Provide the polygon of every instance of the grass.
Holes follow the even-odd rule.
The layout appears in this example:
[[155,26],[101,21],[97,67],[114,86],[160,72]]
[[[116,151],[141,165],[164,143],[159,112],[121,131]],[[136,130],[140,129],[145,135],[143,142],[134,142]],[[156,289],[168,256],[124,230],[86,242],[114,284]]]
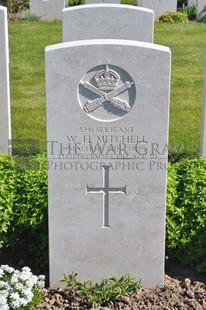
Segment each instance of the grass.
[[200,23],[176,24],[160,24],[156,23],[155,30],[155,43],[165,45],[170,47],[172,54],[172,69],[171,92],[170,123],[170,146],[176,144],[180,144],[190,149],[199,147],[200,139],[201,114],[203,93],[204,63],[206,44],[206,24]]
[[[45,98],[44,59],[44,49],[48,45],[62,42],[61,26],[61,22],[35,22],[31,23],[21,22],[13,22],[9,24],[10,50],[11,97],[12,109],[12,129],[13,139],[39,139],[41,143],[41,151],[45,149],[46,141]],[[202,23],[175,24],[155,23],[155,43],[171,47],[172,55],[171,107],[170,110],[170,147],[177,145],[191,149],[199,147],[200,137],[201,113],[203,88],[204,68],[204,61],[206,45],[206,24]]]
[[61,23],[59,22],[46,23],[40,22],[29,23],[19,22],[13,22],[9,24],[10,50],[11,97],[12,113],[12,135],[13,139],[39,139],[41,143],[41,150],[45,149],[46,133],[46,120],[45,115],[46,111],[45,100],[45,83],[44,60],[44,51],[46,46],[53,44],[62,42]]

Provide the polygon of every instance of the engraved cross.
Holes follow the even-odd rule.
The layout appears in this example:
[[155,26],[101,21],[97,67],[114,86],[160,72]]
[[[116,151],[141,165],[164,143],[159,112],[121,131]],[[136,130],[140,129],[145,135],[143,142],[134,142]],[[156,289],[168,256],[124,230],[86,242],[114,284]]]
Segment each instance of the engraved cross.
[[126,185],[123,187],[109,187],[109,170],[110,166],[108,166],[104,165],[103,167],[102,165],[103,171],[103,187],[88,187],[87,185],[86,192],[86,193],[103,194],[103,223],[102,227],[105,228],[111,227],[109,225],[109,194],[112,193],[121,193],[126,195]]

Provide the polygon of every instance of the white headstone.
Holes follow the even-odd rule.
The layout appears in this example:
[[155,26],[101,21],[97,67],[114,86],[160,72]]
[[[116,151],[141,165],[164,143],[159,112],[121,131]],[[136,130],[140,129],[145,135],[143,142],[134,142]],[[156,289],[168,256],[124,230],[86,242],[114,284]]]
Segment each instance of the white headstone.
[[102,3],[111,3],[109,4],[113,3],[120,4],[120,0],[85,0],[85,4],[89,4]]
[[206,157],[206,57],[205,59],[205,66],[204,83],[203,97],[202,114],[201,130],[201,134],[200,151],[200,156],[205,157]]
[[172,12],[176,12],[177,10],[177,0],[139,0],[138,4],[139,6],[147,8],[153,10],[155,14],[155,19],[156,19],[163,14],[169,11]]
[[202,20],[206,20],[206,0],[198,0],[197,7],[197,11],[196,18],[198,21]]
[[198,4],[198,0],[188,0],[187,6],[188,5],[189,6],[193,5],[197,5]]
[[31,0],[30,3],[30,13],[38,16],[43,20],[61,20],[62,18],[62,10],[66,7],[67,1],[68,0]]
[[47,137],[48,144],[49,220],[50,260],[50,286],[58,285],[64,273],[68,275],[73,271],[78,273],[81,280],[99,281],[114,275],[119,277],[128,273],[137,279],[141,279],[143,287],[163,286],[164,270],[166,174],[170,72],[170,50],[166,47],[141,42],[118,40],[85,40],[54,45],[46,48]]
[[135,40],[147,42],[153,42],[154,24],[154,13],[150,10],[127,5],[95,4],[97,5],[79,6],[66,9],[63,10],[63,42],[87,39],[120,39]]
[[10,94],[9,71],[9,59],[8,36],[8,30],[7,11],[7,7],[0,6],[0,154],[5,153],[11,153],[11,148],[10,144],[11,136],[11,123],[10,102]]

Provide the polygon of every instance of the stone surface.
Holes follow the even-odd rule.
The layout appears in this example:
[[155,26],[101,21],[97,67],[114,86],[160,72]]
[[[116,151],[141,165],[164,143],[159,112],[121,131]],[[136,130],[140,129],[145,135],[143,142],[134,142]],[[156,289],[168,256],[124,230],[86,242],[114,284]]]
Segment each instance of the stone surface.
[[109,4],[113,3],[120,4],[120,0],[85,0],[85,4],[89,4],[102,3],[111,3]]
[[197,13],[196,18],[199,22],[201,20],[205,20],[206,18],[206,0],[198,0],[197,5]]
[[97,5],[82,6],[78,6],[66,9],[63,10],[63,42],[87,39],[118,39],[135,40],[147,42],[153,42],[154,24],[154,13],[150,10],[127,5],[95,4]]
[[139,0],[138,5],[142,7],[144,7],[153,10],[155,14],[155,19],[156,19],[161,15],[168,11],[172,11],[175,12],[177,11],[177,0]]
[[205,69],[204,84],[203,97],[202,114],[201,131],[201,135],[200,152],[200,156],[205,157],[206,157],[206,57],[205,59]]
[[11,153],[10,141],[11,139],[11,124],[10,103],[9,68],[9,59],[8,36],[8,28],[7,15],[7,11],[6,7],[0,6],[0,47],[1,45],[0,52],[0,154],[5,153]]
[[188,6],[195,5],[199,4],[198,3],[198,0],[188,0]]
[[141,278],[142,286],[149,287],[163,286],[164,270],[165,227],[166,166],[168,131],[168,117],[170,74],[170,49],[164,47],[142,42],[118,40],[85,40],[54,45],[46,48],[46,75],[47,121],[49,202],[50,286],[59,285],[64,273],[68,275],[73,271],[78,273],[81,280],[101,281],[104,277],[119,276],[129,273],[137,279]]
[[43,20],[61,20],[62,18],[62,10],[66,7],[67,1],[68,0],[31,0],[30,3],[30,13],[38,16]]

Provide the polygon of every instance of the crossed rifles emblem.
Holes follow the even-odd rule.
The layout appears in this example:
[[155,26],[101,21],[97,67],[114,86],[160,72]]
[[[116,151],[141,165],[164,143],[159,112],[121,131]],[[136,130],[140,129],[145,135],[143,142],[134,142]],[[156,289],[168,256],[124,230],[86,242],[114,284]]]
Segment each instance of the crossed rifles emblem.
[[[89,90],[95,94],[99,96],[93,100],[88,100],[85,104],[83,108],[83,109],[86,113],[90,113],[98,108],[103,105],[103,103],[107,101],[113,106],[125,112],[129,112],[131,108],[129,104],[126,100],[122,100],[116,96],[124,92],[128,89],[133,85],[133,82],[126,81],[122,85],[118,86],[119,77],[117,73],[113,70],[110,70],[108,65],[107,65],[105,70],[98,71],[95,78],[98,87],[97,87],[86,81],[81,81],[80,83],[84,88]],[[99,88],[101,88],[107,90],[112,90],[108,92],[103,91]]]

